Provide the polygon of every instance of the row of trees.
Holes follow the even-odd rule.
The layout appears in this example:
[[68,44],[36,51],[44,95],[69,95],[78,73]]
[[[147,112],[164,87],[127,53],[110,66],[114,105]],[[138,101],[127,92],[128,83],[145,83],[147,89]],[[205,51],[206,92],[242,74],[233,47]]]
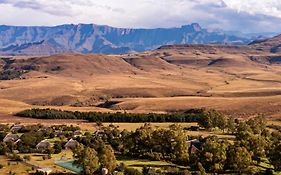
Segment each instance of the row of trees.
[[90,122],[120,122],[133,123],[156,122],[195,122],[199,121],[199,119],[203,118],[207,115],[212,114],[212,111],[208,113],[205,109],[191,110],[184,112],[173,113],[165,114],[157,114],[153,113],[147,114],[122,113],[119,112],[115,113],[88,112],[70,111],[65,111],[53,109],[29,109],[20,112],[16,114],[16,116],[33,118],[42,119],[82,119],[87,120]]

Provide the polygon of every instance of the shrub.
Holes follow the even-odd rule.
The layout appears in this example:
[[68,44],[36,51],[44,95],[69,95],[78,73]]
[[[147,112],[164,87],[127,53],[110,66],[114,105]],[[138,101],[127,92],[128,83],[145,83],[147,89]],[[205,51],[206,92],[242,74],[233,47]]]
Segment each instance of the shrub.
[[31,160],[31,156],[30,155],[26,155],[22,158],[25,160],[30,161]]

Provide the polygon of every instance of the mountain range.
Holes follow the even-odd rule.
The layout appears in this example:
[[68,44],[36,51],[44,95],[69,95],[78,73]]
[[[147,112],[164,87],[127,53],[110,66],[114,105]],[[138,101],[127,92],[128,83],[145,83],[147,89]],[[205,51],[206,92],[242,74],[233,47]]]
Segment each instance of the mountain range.
[[259,35],[252,34],[248,36],[235,32],[226,32],[219,30],[204,29],[197,23],[191,24],[176,28],[138,29],[118,28],[103,25],[89,24],[80,24],[76,25],[70,24],[51,27],[37,26],[12,26],[0,25],[0,55],[13,55],[36,56],[46,56],[55,54],[68,52],[83,53],[119,54],[123,54],[147,51],[155,49],[163,45],[172,44],[234,44],[239,45],[249,43],[258,38]]

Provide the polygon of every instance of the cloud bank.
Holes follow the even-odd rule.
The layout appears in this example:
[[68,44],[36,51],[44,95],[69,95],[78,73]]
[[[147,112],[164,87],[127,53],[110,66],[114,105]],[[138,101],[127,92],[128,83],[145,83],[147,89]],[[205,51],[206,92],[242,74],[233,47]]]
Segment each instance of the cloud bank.
[[202,26],[210,28],[220,28],[226,30],[234,30],[246,32],[281,32],[281,1],[277,0],[186,0],[97,0],[0,0],[0,9],[1,13],[0,24],[15,25],[56,25],[68,23],[89,23],[104,24],[119,27],[144,28],[167,27],[174,27],[196,22],[200,23]]

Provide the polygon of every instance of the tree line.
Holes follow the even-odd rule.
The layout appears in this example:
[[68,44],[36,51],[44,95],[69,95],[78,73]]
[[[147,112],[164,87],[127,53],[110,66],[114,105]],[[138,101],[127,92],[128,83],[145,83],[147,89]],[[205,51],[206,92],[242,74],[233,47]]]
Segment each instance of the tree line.
[[158,122],[156,123],[165,122],[198,122],[202,118],[206,118],[206,115],[210,115],[212,112],[208,111],[204,109],[194,109],[183,112],[167,113],[163,114],[151,113],[147,114],[127,113],[123,113],[119,112],[115,113],[90,112],[69,111],[65,111],[54,109],[29,109],[16,113],[16,116],[32,118],[41,119],[78,119],[87,120],[90,122],[116,122],[123,123],[121,122],[132,123],[142,123],[149,122],[147,123]]

